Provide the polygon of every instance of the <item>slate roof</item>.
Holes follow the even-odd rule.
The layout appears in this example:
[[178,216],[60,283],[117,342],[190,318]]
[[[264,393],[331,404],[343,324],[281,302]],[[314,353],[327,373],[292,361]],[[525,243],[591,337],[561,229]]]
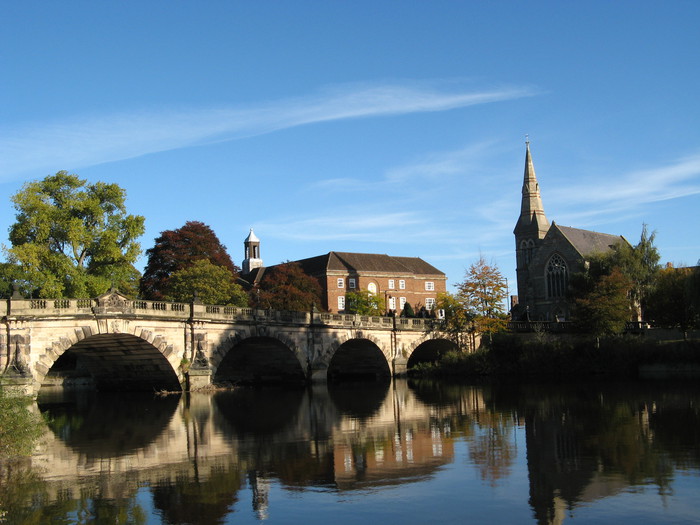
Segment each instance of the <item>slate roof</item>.
[[583,256],[588,256],[594,253],[605,253],[611,250],[613,246],[622,242],[627,243],[628,241],[622,236],[602,233],[558,225],[552,222],[552,226],[557,228],[567,239],[578,252]]
[[351,273],[368,272],[373,272],[400,274],[431,275],[437,275],[444,276],[445,274],[420,258],[414,257],[396,257],[383,254],[373,254],[342,252],[332,252],[323,255],[298,261],[307,274],[314,275],[320,275],[330,271],[338,271]]

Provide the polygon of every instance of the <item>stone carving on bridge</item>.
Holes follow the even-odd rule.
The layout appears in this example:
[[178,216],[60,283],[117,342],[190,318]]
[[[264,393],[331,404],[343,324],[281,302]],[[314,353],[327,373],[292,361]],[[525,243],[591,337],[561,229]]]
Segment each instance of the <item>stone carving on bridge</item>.
[[196,342],[196,346],[195,353],[193,361],[192,368],[199,369],[209,369],[209,361],[206,356],[204,350],[204,346],[206,343],[204,340],[204,334],[196,334],[195,337]]
[[8,370],[11,374],[27,377],[31,375],[30,370],[24,355],[24,349],[26,345],[25,337],[18,335],[13,335],[11,338],[13,344],[10,345],[10,351],[12,355],[12,360],[10,363]]
[[96,298],[97,306],[93,308],[95,313],[132,313],[132,301],[127,297],[119,292],[115,289],[111,289],[110,291]]

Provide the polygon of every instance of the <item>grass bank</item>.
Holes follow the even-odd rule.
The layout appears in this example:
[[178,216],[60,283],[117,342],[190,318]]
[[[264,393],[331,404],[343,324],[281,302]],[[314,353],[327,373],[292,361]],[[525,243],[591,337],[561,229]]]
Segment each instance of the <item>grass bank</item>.
[[651,341],[636,337],[624,336],[601,339],[585,338],[570,339],[550,337],[528,340],[516,334],[497,334],[490,346],[468,354],[456,352],[446,354],[438,363],[422,363],[408,371],[412,377],[437,377],[470,378],[493,376],[545,377],[554,378],[605,376],[619,378],[638,378],[640,368],[658,365],[663,365],[700,367],[700,341]]

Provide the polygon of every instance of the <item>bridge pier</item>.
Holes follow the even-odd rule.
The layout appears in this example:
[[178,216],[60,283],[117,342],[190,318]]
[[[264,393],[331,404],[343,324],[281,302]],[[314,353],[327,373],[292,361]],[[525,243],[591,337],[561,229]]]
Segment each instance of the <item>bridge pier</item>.
[[196,368],[192,367],[187,373],[186,378],[186,387],[191,391],[202,389],[212,385],[212,373],[210,369],[206,368]]
[[406,376],[407,372],[407,366],[408,360],[402,356],[398,356],[394,358],[392,363],[393,367],[393,377],[401,377]]
[[328,368],[327,367],[323,368],[310,369],[308,379],[313,383],[326,383],[328,380]]

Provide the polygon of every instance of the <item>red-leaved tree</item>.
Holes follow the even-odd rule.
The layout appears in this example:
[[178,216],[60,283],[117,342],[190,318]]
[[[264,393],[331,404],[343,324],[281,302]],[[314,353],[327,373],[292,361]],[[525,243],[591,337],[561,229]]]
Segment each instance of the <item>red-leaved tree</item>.
[[198,260],[207,260],[216,266],[220,266],[229,270],[234,278],[238,275],[238,269],[233,263],[225,247],[220,241],[212,229],[207,225],[198,221],[188,221],[179,229],[162,231],[159,237],[155,239],[155,245],[146,251],[148,261],[140,282],[140,294],[142,298],[153,300],[164,300],[168,292],[168,282],[172,274],[189,267]]
[[251,303],[258,308],[295,311],[308,311],[313,304],[318,308],[322,303],[321,295],[322,291],[320,284],[316,279],[304,273],[301,267],[296,263],[288,262],[268,269],[267,268],[258,287],[252,291]]

